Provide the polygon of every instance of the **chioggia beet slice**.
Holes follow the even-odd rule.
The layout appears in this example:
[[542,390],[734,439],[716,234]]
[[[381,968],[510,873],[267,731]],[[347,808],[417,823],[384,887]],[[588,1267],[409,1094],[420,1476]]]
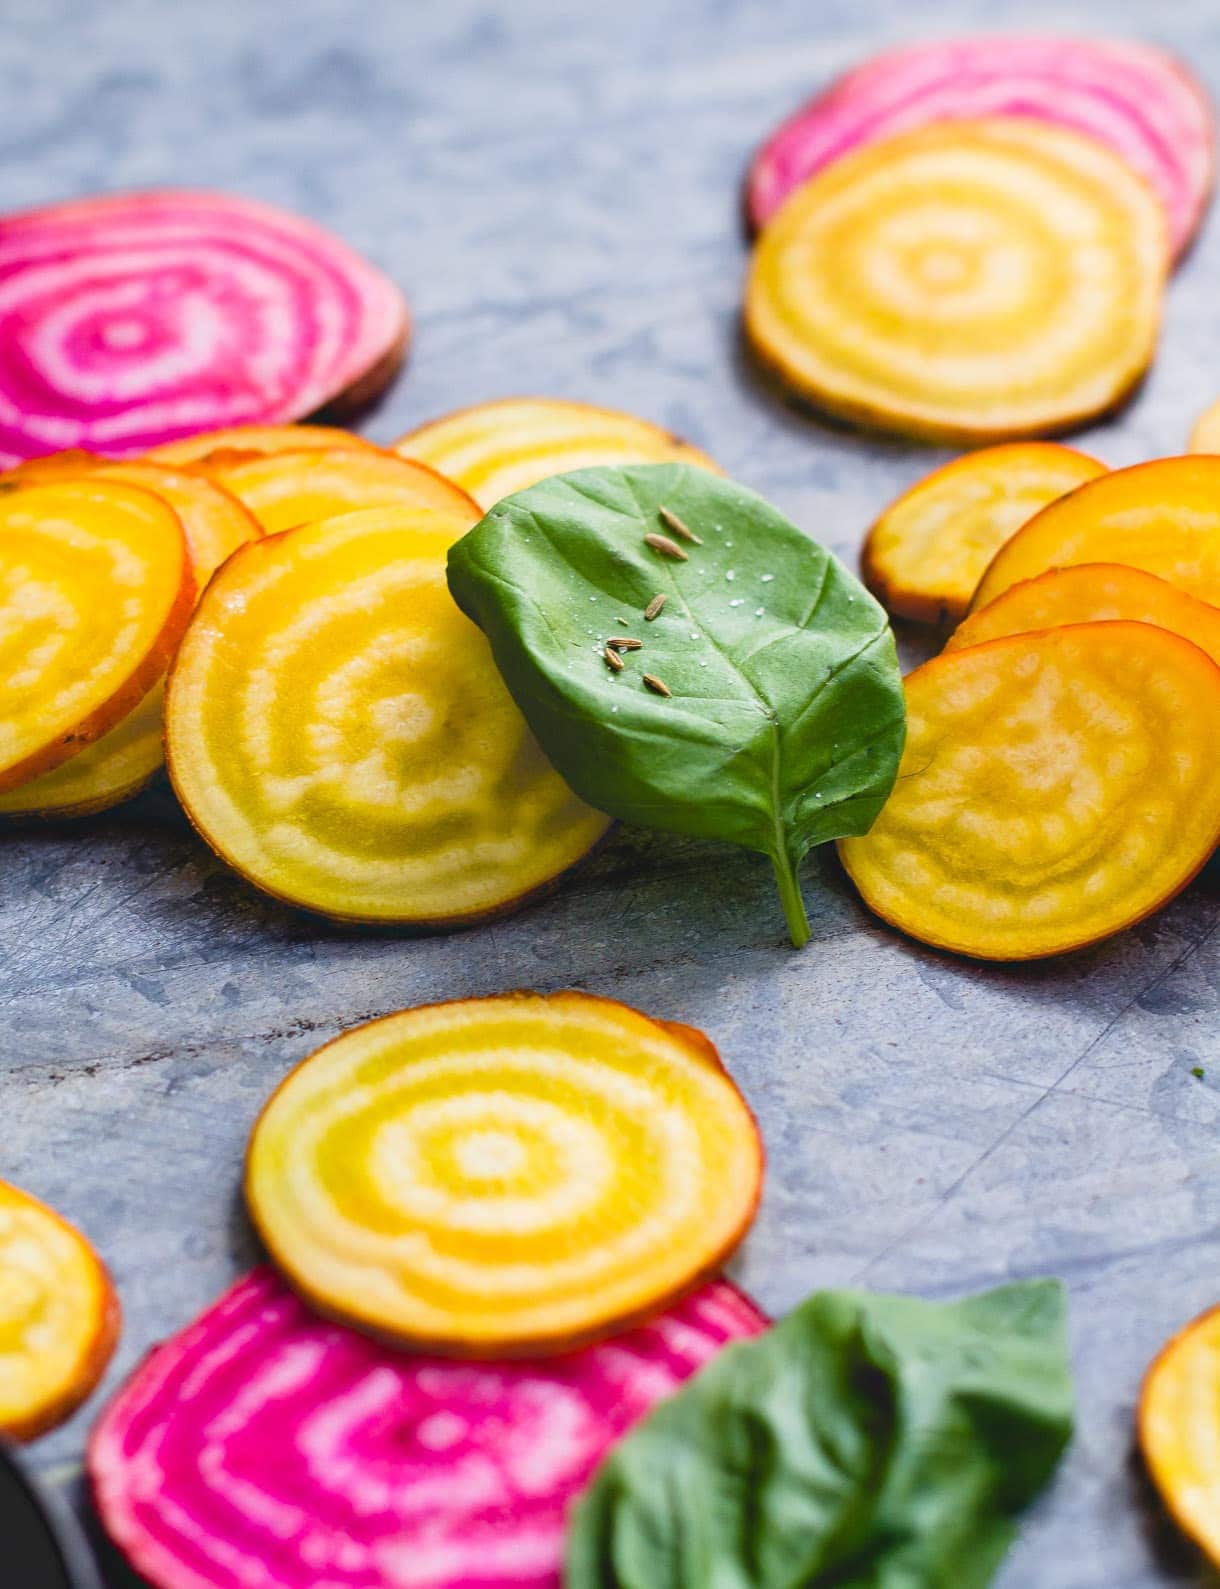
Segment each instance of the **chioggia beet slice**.
[[[93,815],[136,795],[163,765],[163,708],[164,682],[163,677],[116,726],[54,769],[0,795],[0,816],[59,818]],[[203,589],[215,568],[239,546],[261,535],[259,524],[237,499],[196,471],[141,461],[110,464],[86,454],[63,454],[55,471],[59,477],[91,472],[97,479],[122,481],[152,491],[176,511],[185,534],[197,593]],[[38,460],[13,472],[20,478],[44,472],[38,466],[53,460]]]
[[1039,509],[1081,484],[1105,472],[1105,466],[1089,456],[1056,443],[1010,443],[966,455],[935,470],[896,499],[872,527],[862,553],[863,580],[892,614],[933,623],[960,618],[967,612],[978,583],[997,550]]
[[166,713],[167,762],[179,800],[206,842],[257,886],[282,899],[337,919],[425,926],[458,924],[515,908],[582,858],[606,832],[609,819],[579,801],[544,758],[498,674],[484,635],[457,610],[444,580],[447,548],[479,517],[473,505],[461,514],[422,509],[374,508],[280,533],[239,549],[212,579],[182,644],[170,679]]
[[249,1274],[183,1332],[153,1351],[105,1410],[89,1444],[88,1465],[94,1496],[107,1531],[152,1589],[318,1589],[555,1589],[559,1589],[566,1510],[610,1446],[660,1399],[677,1388],[730,1341],[760,1334],[768,1323],[749,1300],[726,1282],[713,1282],[646,1325],[603,1344],[544,1362],[471,1365],[400,1353],[317,1317],[268,1269]]
[[434,509],[443,513],[481,516],[477,504],[461,488],[429,466],[371,448],[359,450],[278,451],[257,457],[240,452],[215,454],[199,465],[245,505],[268,534],[362,508],[393,507]]
[[1189,639],[1220,666],[1220,609],[1153,575],[1125,565],[1100,563],[1059,568],[1012,586],[957,627],[944,648],[947,653],[1003,637],[1081,623],[1127,620],[1155,625]]
[[1157,626],[1118,621],[1074,625],[1004,638],[939,656],[907,679],[908,737],[895,791],[868,836],[840,841],[840,856],[866,904],[881,917],[925,943],[983,959],[1020,960],[1060,953],[1098,941],[1142,920],[1190,882],[1220,841],[1220,783],[1214,775],[1215,747],[1220,730],[1220,667],[1194,644]]
[[799,395],[840,418],[930,440],[971,443],[1017,439],[1067,429],[1116,406],[1134,389],[1154,352],[1167,259],[1163,217],[1151,191],[1115,154],[1081,134],[1032,119],[994,118],[932,126],[855,150],[802,185],[766,228],[755,249],[746,289],[745,328],[756,355]]
[[281,423],[344,401],[356,406],[383,388],[401,361],[408,334],[407,308],[395,285],[335,237],[300,217],[240,197],[195,191],[157,191],[79,200],[0,218],[0,458],[13,461],[72,445],[114,456],[132,456],[176,437],[240,423]]
[[0,674],[0,791],[10,790],[59,765],[105,734],[139,703],[160,678],[190,615],[196,585],[181,522],[167,502],[142,488],[117,481],[87,479],[39,484],[0,495],[0,623],[5,665]]
[[1213,605],[1220,605],[1220,457],[1198,455],[1155,460],[1104,475],[1040,510],[1002,547],[986,570],[973,599],[972,610],[977,612],[1014,584],[1053,569],[1085,563],[1122,563],[1155,575]]
[[203,461],[213,454],[223,452],[240,452],[263,455],[284,451],[324,450],[378,450],[374,444],[357,434],[338,427],[306,424],[290,424],[273,426],[243,425],[196,433],[150,449],[148,456],[152,461],[174,464],[190,464]]
[[1212,1562],[1220,1566],[1220,1308],[1214,1308],[1195,1319],[1170,1340],[1148,1369],[1139,1402],[1137,1420],[1140,1446],[1148,1471],[1166,1506],[1180,1527],[1198,1544]]
[[770,137],[753,160],[746,201],[753,224],[761,228],[804,181],[854,149],[932,123],[1000,115],[1024,116],[1056,123],[1101,141],[1152,187],[1165,211],[1175,252],[1181,253],[1196,231],[1212,185],[1214,130],[1210,102],[1200,83],[1171,56],[1147,44],[1096,39],[998,35],[938,41],[884,53],[847,74],[797,112]]
[[120,1305],[106,1270],[86,1238],[51,1209],[25,1192],[0,1180],[0,1436],[23,1442],[47,1431],[66,1419],[95,1387],[111,1357],[120,1329]]
[[536,398],[508,398],[460,410],[424,425],[400,438],[394,449],[402,455],[430,465],[463,487],[486,512],[503,498],[552,475],[593,466],[639,463],[688,462],[719,472],[718,466],[696,447],[656,425],[632,415],[579,402]]
[[256,1123],[247,1158],[246,1193],[251,1214],[278,1268],[321,1311],[384,1338],[460,1357],[538,1356],[589,1342],[648,1317],[719,1270],[753,1220],[761,1187],[763,1152],[755,1121],[708,1039],[690,1028],[658,1022],[613,1001],[575,992],[550,995],[522,993],[416,1008],[352,1029],[305,1060],[280,1086]]

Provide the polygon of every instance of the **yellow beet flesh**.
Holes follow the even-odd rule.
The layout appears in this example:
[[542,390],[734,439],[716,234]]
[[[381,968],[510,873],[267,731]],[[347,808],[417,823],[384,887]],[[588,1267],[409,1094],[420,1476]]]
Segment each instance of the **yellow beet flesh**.
[[1055,568],[1087,563],[1122,563],[1151,573],[1206,601],[1220,606],[1220,458],[1199,455],[1158,460],[1114,471],[1084,485],[1040,511],[998,552],[981,580],[971,608],[978,611],[1012,585]]
[[246,1182],[248,1206],[276,1264],[317,1309],[382,1337],[462,1356],[536,1355],[571,1348],[643,1319],[715,1272],[744,1235],[757,1206],[762,1174],[761,1139],[747,1107],[704,1035],[654,1021],[620,1004],[579,993],[516,994],[408,1010],[353,1030],[321,1049],[289,1075],[263,1111],[250,1141]]
[[609,822],[577,799],[545,760],[501,680],[484,637],[455,607],[445,583],[445,554],[474,518],[400,509],[371,509],[283,533],[240,549],[213,579],[186,634],[171,676],[166,709],[167,760],[176,791],[190,818],[214,849],[258,886],[290,902],[341,919],[425,925],[457,923],[507,909],[563,872],[591,848]]
[[163,765],[163,712],[164,682],[163,678],[114,728],[54,769],[12,790],[0,792],[0,816],[54,818],[91,816],[135,796]]
[[145,490],[118,481],[66,480],[0,494],[0,791],[14,789],[63,762],[105,734],[142,700],[159,679],[189,615],[195,587],[181,522],[167,503]]
[[119,1304],[105,1269],[85,1238],[45,1205],[21,1190],[0,1180],[0,1435],[19,1441],[31,1439],[62,1422],[94,1388],[112,1354],[119,1330]]
[[1196,598],[1155,576],[1121,564],[1083,564],[1055,570],[1012,586],[958,627],[945,646],[946,653],[1008,636],[1079,623],[1126,620],[1152,624],[1185,637],[1220,665],[1220,609]]
[[432,466],[464,488],[486,512],[503,498],[552,475],[589,467],[640,463],[687,462],[720,472],[711,459],[697,448],[652,423],[632,415],[579,402],[533,398],[510,398],[460,410],[412,431],[395,442],[395,452]]
[[[83,816],[103,811],[135,795],[156,773],[163,763],[162,710],[164,683],[162,678],[114,728],[52,770],[0,795],[0,816],[53,818]],[[125,482],[154,492],[176,510],[185,534],[197,592],[203,589],[215,568],[239,546],[262,534],[258,524],[237,499],[198,472],[140,461],[112,465],[86,455],[56,455],[58,475],[89,473],[98,478]]]
[[1056,443],[1008,443],[961,457],[932,472],[895,500],[872,527],[861,556],[864,581],[892,614],[934,624],[963,617],[979,582],[995,553],[1038,509],[1105,471],[1105,466],[1084,454]]
[[480,516],[476,505],[462,489],[432,469],[371,448],[359,451],[281,451],[262,456],[220,453],[204,463],[208,473],[242,502],[268,534],[359,509],[384,506],[432,509],[441,512]]
[[146,455],[149,460],[174,464],[190,464],[207,459],[211,453],[233,450],[259,454],[310,449],[367,449],[376,451],[375,445],[362,437],[339,427],[315,425],[252,426],[230,427],[201,433],[157,446]]
[[1173,1517],[1215,1563],[1220,1565],[1220,1307],[1202,1314],[1170,1341],[1154,1361],[1144,1381],[1137,1414],[1139,1441],[1149,1473]]
[[907,679],[908,738],[895,790],[868,836],[840,841],[840,856],[867,905],[883,918],[923,942],[984,959],[1016,960],[1062,953],[1108,937],[1148,915],[1188,883],[1220,841],[1220,784],[1213,772],[1220,723],[1220,668],[1195,645],[1162,629],[1141,623],[1111,622],[1075,625],[1001,639],[940,656]]
[[1083,135],[1033,118],[991,118],[934,125],[850,152],[799,187],[765,228],[755,250],[746,289],[745,324],[754,351],[794,389],[837,416],[927,439],[966,442],[995,441],[1067,428],[1116,405],[1136,384],[1154,352],[1168,254],[1164,220],[1154,195],[1114,153]]
[[1211,405],[1199,416],[1192,429],[1189,442],[1189,451],[1193,453],[1214,454],[1220,453],[1220,400]]

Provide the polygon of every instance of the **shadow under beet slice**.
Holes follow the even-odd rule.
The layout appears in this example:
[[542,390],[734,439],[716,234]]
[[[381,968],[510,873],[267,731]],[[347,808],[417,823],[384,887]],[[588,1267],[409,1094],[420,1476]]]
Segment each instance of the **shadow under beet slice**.
[[406,303],[392,282],[337,238],[307,220],[263,204],[224,194],[168,190],[83,199],[0,218],[0,464],[77,446],[111,456],[130,456],[195,432],[242,424],[279,424],[340,404],[353,408],[374,398],[400,365],[410,330]]
[[238,1589],[263,1573],[281,1589],[310,1589],[318,1583],[362,1589],[488,1589],[508,1584],[558,1589],[566,1509],[616,1439],[733,1339],[760,1334],[767,1322],[746,1298],[727,1283],[714,1282],[643,1327],[566,1357],[526,1363],[474,1364],[395,1352],[345,1328],[318,1320],[270,1270],[256,1269],[186,1329],[150,1354],[103,1414],[91,1442],[88,1466],[98,1510],[111,1537],[154,1589]]

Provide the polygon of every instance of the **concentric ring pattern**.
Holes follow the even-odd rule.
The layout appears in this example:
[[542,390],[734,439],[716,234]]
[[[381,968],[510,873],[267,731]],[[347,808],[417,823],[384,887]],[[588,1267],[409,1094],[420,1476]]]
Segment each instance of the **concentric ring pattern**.
[[154,1351],[100,1419],[89,1449],[89,1469],[97,1504],[108,1531],[153,1589],[230,1589],[255,1582],[300,1589],[557,1589],[566,1510],[613,1441],[731,1340],[759,1334],[767,1322],[741,1293],[725,1283],[711,1284],[643,1327],[608,1343],[543,1363],[471,1365],[396,1352],[316,1318],[265,1268],[248,1275],[185,1331]]
[[755,252],[747,289],[746,326],[757,353],[797,389],[833,413],[932,439],[972,441],[1060,430],[1115,405],[1137,382],[1154,350],[1167,257],[1164,219],[1152,193],[1118,157],[1086,137],[1039,121],[1004,118],[931,127],[850,154],[800,187],[763,233]]
[[292,1072],[265,1109],[251,1140],[247,1171],[248,1205],[273,1257],[297,1287],[324,1311],[377,1333],[461,1355],[535,1354],[593,1339],[651,1312],[717,1269],[753,1219],[761,1182],[762,1152],[753,1117],[705,1038],[602,999],[574,993],[550,996],[519,994],[415,1009],[351,1030]]
[[478,506],[461,488],[427,465],[366,447],[359,449],[275,451],[262,456],[222,455],[203,464],[209,476],[240,500],[268,534],[363,508],[390,506],[428,509],[478,518]]
[[107,1273],[85,1238],[51,1209],[19,1189],[0,1180],[0,1436],[23,1441],[48,1430],[64,1419],[92,1391],[111,1354],[118,1332],[119,1308]]
[[456,608],[445,585],[445,553],[473,520],[419,510],[373,509],[285,532],[240,550],[213,579],[182,644],[167,693],[167,757],[175,788],[193,823],[220,854],[257,885],[291,902],[343,919],[429,924],[459,922],[509,907],[574,864],[606,830],[608,819],[581,803],[552,770],[506,691],[482,634]]
[[9,789],[60,763],[114,726],[157,682],[190,612],[195,585],[180,521],[168,504],[145,490],[122,483],[89,480],[34,486],[0,495],[0,789]]
[[388,379],[408,335],[406,305],[392,283],[337,239],[305,220],[259,203],[214,193],[162,191],[85,199],[0,219],[0,459],[11,461],[77,445],[117,457],[137,454],[173,437],[244,422],[277,422],[304,417],[381,370]]
[[868,836],[840,841],[840,853],[865,902],[884,918],[923,941],[986,959],[1019,959],[1061,953],[1115,933],[1151,913],[1190,881],[1220,840],[1220,788],[1215,779],[1213,750],[1220,727],[1220,669],[1191,642],[1152,625],[1117,621],[1078,624],[1007,638],[945,654],[920,668],[907,679],[908,739],[894,794]]
[[[121,721],[98,739],[50,771],[0,795],[0,815],[81,816],[109,808],[134,795],[151,779],[163,763],[163,711],[164,681],[163,677]],[[109,464],[85,455],[78,461],[65,457],[64,472],[91,473],[104,481],[120,481],[142,487],[165,500],[177,514],[186,537],[196,590],[202,590],[215,568],[239,546],[260,535],[259,525],[236,498],[198,472],[140,461]]]
[[825,93],[803,107],[769,138],[751,166],[747,204],[754,224],[761,227],[803,181],[863,143],[872,143],[936,122],[999,116],[1033,117],[1070,127],[1107,145],[1155,190],[1168,218],[1176,252],[1192,239],[1211,189],[1214,134],[1211,107],[1205,90],[1177,61],[1153,45],[1105,39],[995,34],[935,41],[882,53],[837,80]]
[[697,448],[652,423],[621,412],[574,401],[512,397],[456,411],[403,436],[394,446],[400,455],[428,464],[459,484],[487,511],[503,498],[552,475],[589,467],[639,463],[688,462],[719,472],[718,466]]

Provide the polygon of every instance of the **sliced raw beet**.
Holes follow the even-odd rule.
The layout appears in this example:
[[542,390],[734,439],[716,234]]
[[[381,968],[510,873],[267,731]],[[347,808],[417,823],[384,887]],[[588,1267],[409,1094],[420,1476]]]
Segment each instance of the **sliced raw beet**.
[[999,35],[938,41],[884,53],[843,76],[783,123],[756,154],[748,179],[747,206],[752,225],[760,228],[805,179],[856,147],[937,121],[1021,114],[1048,120],[1094,136],[1124,158],[1156,191],[1166,211],[1175,254],[1183,250],[1195,232],[1211,188],[1214,128],[1210,104],[1202,87],[1177,61],[1153,46],[1121,41],[1045,36],[1015,37]]
[[616,1438],[733,1339],[757,1335],[768,1321],[729,1283],[714,1282],[641,1328],[568,1356],[526,1363],[473,1364],[402,1354],[316,1316],[265,1267],[248,1275],[184,1331],[151,1353],[104,1412],[90,1443],[89,1468],[96,1504],[112,1538],[154,1589],[244,1589],[255,1583],[290,1589],[446,1589],[558,1589],[566,1510]]
[[129,456],[194,432],[233,425],[289,422],[344,400],[353,404],[368,400],[387,383],[403,356],[409,325],[405,302],[394,284],[335,237],[305,219],[243,198],[203,192],[160,191],[74,201],[0,218],[0,461],[9,463],[74,446],[113,456]]

